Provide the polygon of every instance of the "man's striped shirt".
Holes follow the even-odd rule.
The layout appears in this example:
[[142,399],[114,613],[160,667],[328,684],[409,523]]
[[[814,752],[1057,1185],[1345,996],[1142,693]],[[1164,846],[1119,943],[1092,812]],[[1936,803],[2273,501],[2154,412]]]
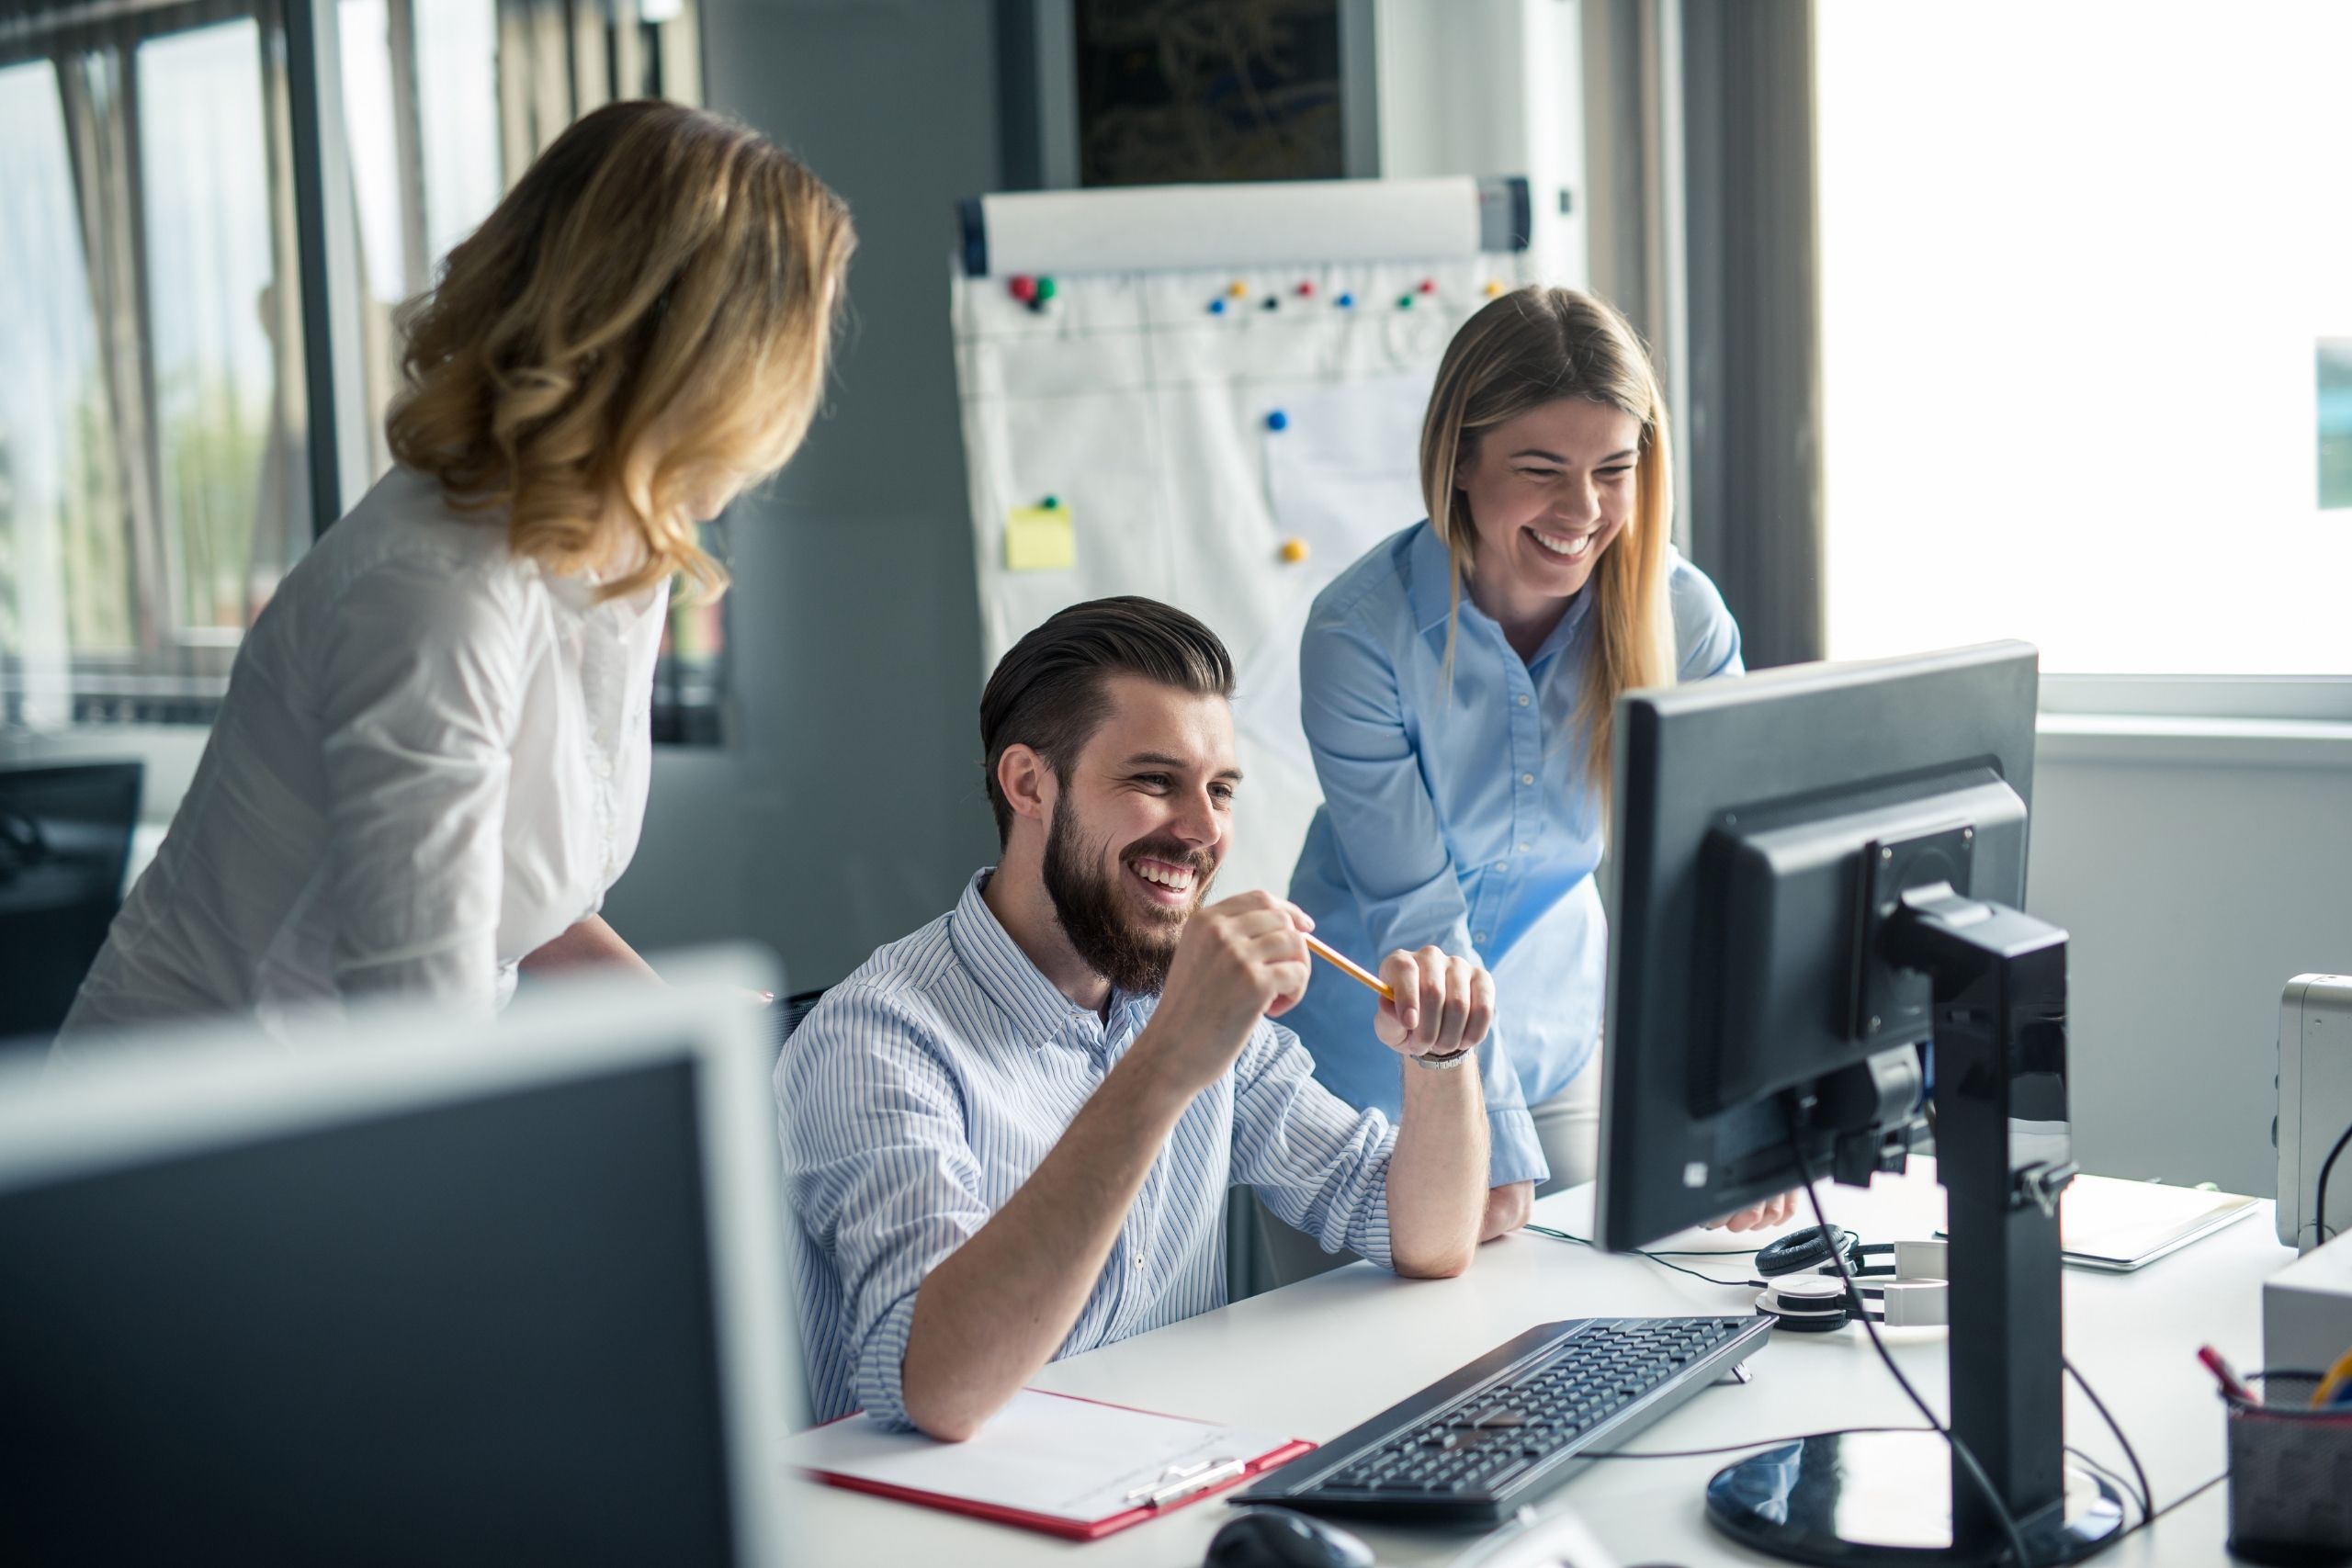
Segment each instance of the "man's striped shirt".
[[[1069,1001],[1015,944],[982,899],[988,871],[976,874],[955,910],[884,949],[829,993],[790,1038],[775,1067],[775,1085],[791,1207],[799,1322],[816,1417],[822,1421],[859,1407],[888,1426],[909,1427],[900,1376],[917,1292],[927,1274],[1000,1210],[1030,1176],[1152,1016],[1156,997],[1115,992],[1106,1020]],[[1334,1251],[1345,1246],[1384,1267],[1391,1266],[1385,1182],[1396,1134],[1381,1111],[1351,1109],[1313,1079],[1313,1060],[1290,1032],[1261,1019],[1231,1071],[1189,1106],[1147,1176],[1100,1278],[1056,1359],[1095,1348],[1223,1305],[1227,1292],[1223,1204],[1229,1185],[1251,1184],[1275,1213]]]

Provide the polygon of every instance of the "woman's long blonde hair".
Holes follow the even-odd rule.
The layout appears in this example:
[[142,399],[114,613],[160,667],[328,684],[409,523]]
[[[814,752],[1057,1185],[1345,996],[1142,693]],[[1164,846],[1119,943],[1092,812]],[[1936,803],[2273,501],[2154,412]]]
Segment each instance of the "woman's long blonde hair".
[[1445,660],[1451,669],[1462,591],[1474,564],[1477,537],[1459,477],[1485,430],[1563,397],[1582,399],[1620,410],[1641,424],[1633,516],[1590,574],[1592,640],[1577,710],[1592,740],[1588,767],[1596,789],[1608,791],[1615,699],[1628,689],[1669,683],[1677,668],[1667,574],[1672,507],[1668,417],[1658,378],[1633,329],[1612,307],[1566,288],[1526,287],[1493,299],[1468,321],[1452,340],[1440,367],[1420,439],[1420,479],[1429,515],[1453,564]]
[[800,162],[750,129],[716,115],[662,101],[610,104],[567,128],[473,234],[451,251],[435,288],[402,310],[404,385],[387,420],[390,450],[401,463],[435,477],[451,506],[469,512],[505,510],[509,548],[558,572],[606,570],[603,597],[628,595],[682,572],[707,597],[725,587],[725,570],[701,547],[686,503],[714,474],[735,485],[780,468],[801,442],[820,400],[842,276],[855,240],[845,205]]

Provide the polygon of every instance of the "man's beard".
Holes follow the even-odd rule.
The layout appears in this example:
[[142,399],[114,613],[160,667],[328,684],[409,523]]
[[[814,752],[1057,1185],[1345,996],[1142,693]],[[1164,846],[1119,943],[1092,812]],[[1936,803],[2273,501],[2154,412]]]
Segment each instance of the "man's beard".
[[[1050,821],[1042,877],[1066,936],[1081,961],[1122,992],[1154,996],[1161,990],[1186,920],[1199,905],[1216,869],[1213,859],[1173,840],[1147,840],[1129,846],[1111,872],[1101,871],[1108,837],[1088,843],[1080,840],[1070,813],[1057,801]],[[1193,869],[1195,881],[1192,903],[1180,909],[1138,909],[1115,884],[1129,860],[1145,856]]]

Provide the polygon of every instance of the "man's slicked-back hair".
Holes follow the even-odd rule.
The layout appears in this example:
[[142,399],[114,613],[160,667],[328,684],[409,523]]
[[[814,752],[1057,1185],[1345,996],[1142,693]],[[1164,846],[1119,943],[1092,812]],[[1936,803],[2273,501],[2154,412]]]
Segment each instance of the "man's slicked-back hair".
[[1038,752],[1059,779],[1108,715],[1107,677],[1128,673],[1199,695],[1232,696],[1235,676],[1229,653],[1216,634],[1192,615],[1147,597],[1120,596],[1082,603],[1061,610],[1021,638],[1001,660],[984,689],[979,714],[987,792],[1002,842],[1008,840],[1014,814],[997,780],[999,763],[1006,748],[1020,743]]

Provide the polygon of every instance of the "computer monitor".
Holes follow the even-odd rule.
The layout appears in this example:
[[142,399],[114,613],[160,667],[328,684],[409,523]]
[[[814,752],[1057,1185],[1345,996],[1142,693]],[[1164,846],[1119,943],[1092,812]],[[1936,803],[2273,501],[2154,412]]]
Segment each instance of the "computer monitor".
[[490,1024],[411,1011],[296,1031],[299,1050],[266,1049],[244,1029],[131,1037],[43,1073],[27,1065],[0,1076],[0,1562],[749,1564],[784,1562],[781,1440],[800,1412],[797,1357],[782,1276],[776,1153],[767,1078],[774,1051],[761,1008],[710,980],[667,988],[592,982],[548,987]]
[[[2065,1087],[2065,932],[2023,914],[2038,683],[2036,650],[2015,642],[1876,662],[1808,665],[1626,695],[1617,710],[1611,838],[1611,958],[1603,1064],[1598,1239],[1626,1251],[1827,1175],[1856,1183],[1901,1166],[1929,1115],[1948,1202],[1952,1430],[1982,1463],[2040,1562],[2086,1552],[2120,1521],[2120,1510],[2069,1505],[2063,1453],[2056,1196],[2071,1175]],[[1735,1465],[1709,1491],[1710,1517],[1748,1545],[1813,1562],[1921,1562],[1915,1546],[1855,1539],[1868,1482],[1888,1482],[1893,1518],[1916,1518],[1960,1461],[1938,1447],[1932,1473],[1851,1435]],[[1951,1562],[1984,1562],[2008,1536],[1983,1487],[1955,1487]]]
[[0,769],[0,1041],[52,1035],[62,1022],[83,981],[102,946],[121,898],[141,795],[142,764],[130,761]]

